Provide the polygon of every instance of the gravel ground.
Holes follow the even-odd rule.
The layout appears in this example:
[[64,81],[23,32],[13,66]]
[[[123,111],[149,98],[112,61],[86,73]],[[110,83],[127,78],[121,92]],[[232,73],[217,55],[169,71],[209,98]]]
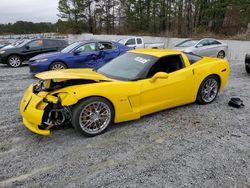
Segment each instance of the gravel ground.
[[[36,80],[29,75],[27,66],[16,69],[12,69],[5,66],[0,66],[0,102],[1,106],[0,121],[0,187],[126,187],[194,187],[211,188],[215,187],[250,188],[250,182],[250,78],[245,72],[243,62],[232,61],[230,81],[227,87],[217,98],[215,102],[209,105],[202,105],[192,104],[165,111],[144,117],[140,120],[115,125],[105,134],[92,138],[87,138],[80,135],[70,126],[65,126],[54,129],[50,137],[45,137],[33,134],[23,126],[18,108],[22,95],[29,84]],[[226,104],[232,96],[240,96],[244,101],[245,107],[241,109],[233,109]]]

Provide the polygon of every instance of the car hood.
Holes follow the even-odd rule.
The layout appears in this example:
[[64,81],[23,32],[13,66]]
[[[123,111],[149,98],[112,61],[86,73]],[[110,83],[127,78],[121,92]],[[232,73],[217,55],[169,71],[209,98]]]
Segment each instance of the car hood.
[[35,76],[40,79],[45,80],[49,80],[53,79],[54,80],[61,81],[73,79],[78,79],[93,80],[98,82],[101,81],[113,81],[113,79],[107,77],[94,71],[92,70],[94,69],[67,69],[63,70],[49,71],[37,74]]
[[17,47],[12,45],[5,45],[5,46],[0,49],[2,50],[15,49],[17,49]]
[[38,55],[30,59],[32,61],[39,59],[50,58],[51,57],[58,56],[60,54],[64,54],[61,52],[49,52],[51,53],[46,53]]
[[174,47],[173,49],[181,51],[183,51],[189,48],[190,47]]

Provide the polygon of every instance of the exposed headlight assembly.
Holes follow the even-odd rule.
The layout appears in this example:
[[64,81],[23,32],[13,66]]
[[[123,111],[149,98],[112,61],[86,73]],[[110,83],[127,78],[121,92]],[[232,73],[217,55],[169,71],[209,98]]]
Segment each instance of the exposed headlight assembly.
[[36,84],[34,85],[33,90],[34,93],[38,93],[42,91],[47,91],[45,90],[49,89],[50,85],[50,80],[45,80],[47,81],[43,80],[41,80]]

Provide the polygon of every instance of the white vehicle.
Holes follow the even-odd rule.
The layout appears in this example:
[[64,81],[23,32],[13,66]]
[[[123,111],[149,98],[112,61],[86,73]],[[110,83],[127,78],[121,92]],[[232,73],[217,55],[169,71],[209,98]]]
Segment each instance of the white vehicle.
[[209,38],[206,38],[202,39],[190,39],[183,41],[175,46],[174,49],[189,53],[193,53],[202,56],[208,56],[220,58],[225,58],[228,54],[228,45],[224,43],[215,39]]
[[144,43],[144,41],[142,37],[133,37],[129,38],[123,39],[118,40],[119,43],[135,49],[138,48],[164,48],[165,44],[163,43]]

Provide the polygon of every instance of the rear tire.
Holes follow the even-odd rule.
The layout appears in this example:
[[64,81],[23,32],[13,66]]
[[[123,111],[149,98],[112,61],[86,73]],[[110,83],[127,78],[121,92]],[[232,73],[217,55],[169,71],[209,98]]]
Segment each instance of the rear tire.
[[86,136],[91,137],[104,133],[114,121],[114,111],[113,107],[111,103],[105,99],[100,97],[92,97],[85,99],[80,102],[76,105],[75,106],[72,111],[73,113],[72,120],[72,124],[75,129],[82,134]]
[[197,102],[200,104],[208,104],[213,102],[217,96],[217,95],[219,91],[219,80],[217,76],[211,75],[204,79],[199,88],[198,94],[197,97]]
[[222,50],[218,52],[217,57],[218,58],[224,59],[225,57],[225,52]]
[[22,60],[20,56],[16,55],[13,55],[9,56],[9,57],[7,61],[7,65],[12,68],[16,68],[21,66],[22,64]]
[[65,63],[61,62],[56,62],[52,63],[49,67],[49,70],[58,70],[67,69],[67,67]]

